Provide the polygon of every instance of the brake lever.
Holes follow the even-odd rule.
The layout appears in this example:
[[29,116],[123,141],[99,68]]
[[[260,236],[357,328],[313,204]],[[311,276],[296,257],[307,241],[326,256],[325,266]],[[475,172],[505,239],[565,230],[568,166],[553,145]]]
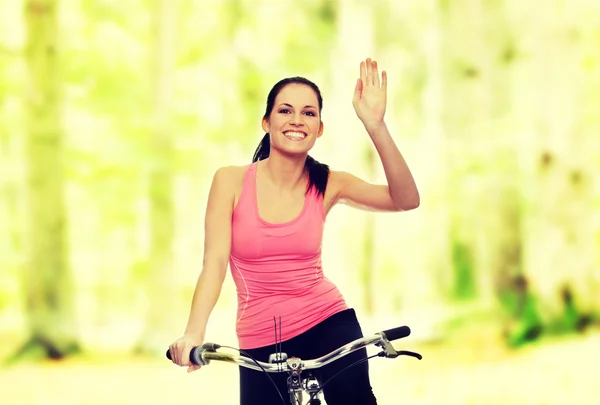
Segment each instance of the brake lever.
[[421,360],[423,356],[418,353],[409,351],[396,351],[396,350],[386,336],[382,333],[381,339],[378,346],[382,347],[383,351],[379,354],[380,356],[393,359],[401,355],[405,355],[410,356]]
[[381,347],[383,348],[383,352],[382,352],[386,358],[395,358],[399,356],[399,354],[395,349],[391,343],[384,337],[382,337],[381,342]]
[[419,359],[417,360],[422,360],[422,355],[418,353],[410,351],[405,351],[403,350],[398,352],[398,355],[404,355],[413,357]]

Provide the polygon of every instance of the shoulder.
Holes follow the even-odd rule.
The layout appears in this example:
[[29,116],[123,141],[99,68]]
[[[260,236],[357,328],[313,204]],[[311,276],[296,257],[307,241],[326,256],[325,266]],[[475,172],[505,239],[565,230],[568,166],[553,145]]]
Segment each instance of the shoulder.
[[330,179],[335,182],[343,182],[347,181],[352,177],[354,176],[349,173],[344,171],[332,170],[330,170]]
[[250,165],[242,165],[240,166],[224,166],[217,169],[214,174],[211,188],[224,199],[231,201],[233,206],[236,206],[243,189],[245,175]]
[[330,209],[339,202],[341,190],[343,190],[345,186],[350,181],[349,179],[353,176],[346,172],[334,170],[329,170],[327,185],[325,196],[325,206],[328,211]]
[[215,182],[226,184],[233,186],[239,182],[243,182],[244,176],[250,165],[242,165],[240,166],[223,166],[218,168],[215,172],[213,178],[213,182],[217,183]]
[[332,191],[336,191],[336,193],[346,185],[352,182],[356,177],[349,173],[344,171],[330,170],[329,174],[328,187],[331,187]]

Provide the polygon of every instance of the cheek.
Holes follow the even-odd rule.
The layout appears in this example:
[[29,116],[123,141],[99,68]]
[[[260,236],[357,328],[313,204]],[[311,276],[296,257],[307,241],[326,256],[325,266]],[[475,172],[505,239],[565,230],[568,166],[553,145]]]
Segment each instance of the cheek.
[[311,132],[318,134],[320,129],[320,121],[318,120],[313,120],[315,121],[310,123]]

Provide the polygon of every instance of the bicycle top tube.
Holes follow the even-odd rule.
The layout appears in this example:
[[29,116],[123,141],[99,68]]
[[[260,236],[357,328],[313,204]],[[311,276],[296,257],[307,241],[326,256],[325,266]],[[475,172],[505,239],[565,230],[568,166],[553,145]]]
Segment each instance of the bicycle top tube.
[[[296,370],[305,370],[316,369],[335,361],[355,351],[371,345],[383,347],[385,356],[393,358],[399,355],[409,355],[421,359],[421,354],[406,351],[396,352],[389,342],[410,335],[410,329],[406,326],[392,329],[369,336],[357,339],[325,355],[315,359],[306,360],[292,357],[283,362],[273,363],[269,363],[255,360],[243,355],[220,352],[216,351],[220,346],[212,343],[206,343],[202,346],[194,347],[190,353],[190,360],[193,364],[202,365],[207,365],[211,360],[226,362],[236,364],[250,369],[272,373],[290,372]],[[170,354],[167,350],[167,356],[170,360]]]

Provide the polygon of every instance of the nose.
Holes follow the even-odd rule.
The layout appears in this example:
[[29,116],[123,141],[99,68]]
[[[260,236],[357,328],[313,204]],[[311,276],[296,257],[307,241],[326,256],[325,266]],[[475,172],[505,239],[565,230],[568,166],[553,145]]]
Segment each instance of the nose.
[[294,126],[300,126],[304,125],[301,114],[293,114],[290,119],[290,124]]

